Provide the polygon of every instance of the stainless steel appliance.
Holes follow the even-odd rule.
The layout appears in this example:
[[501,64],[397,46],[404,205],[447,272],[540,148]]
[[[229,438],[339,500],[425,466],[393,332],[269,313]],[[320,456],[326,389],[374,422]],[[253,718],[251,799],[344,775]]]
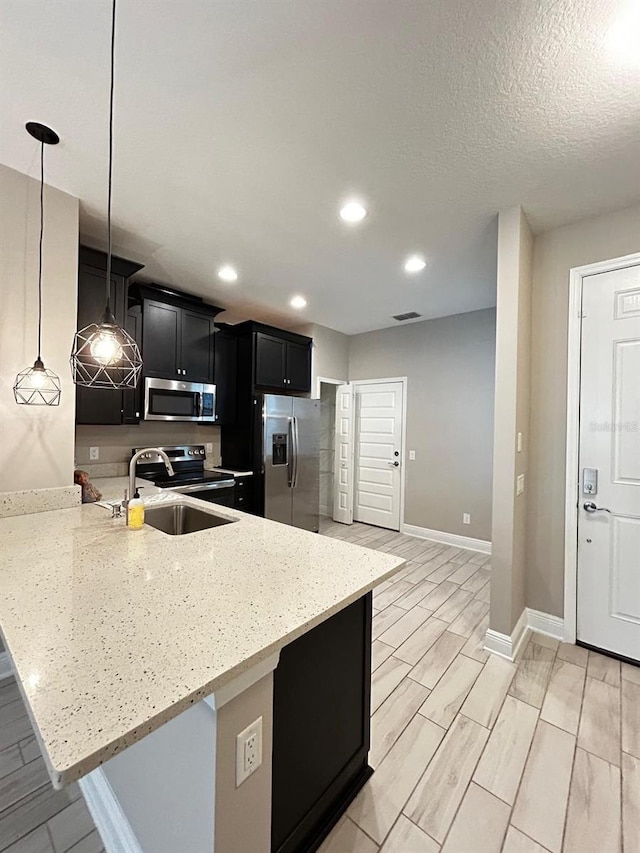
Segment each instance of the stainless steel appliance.
[[[138,460],[136,466],[136,476],[152,481],[158,487],[182,494],[187,494],[198,499],[227,506],[234,506],[234,489],[235,481],[232,475],[220,472],[204,470],[205,454],[204,445],[184,445],[180,446],[157,448],[166,454],[170,461],[175,475],[168,477],[165,464],[160,455],[152,449],[146,450]],[[134,448],[132,456],[138,453]]]
[[144,407],[144,420],[180,421],[192,421],[206,423],[216,423],[216,385],[188,382],[145,377]]
[[263,433],[262,438],[262,467],[264,487],[264,514],[266,518],[317,532],[319,527],[319,401],[305,398],[265,394],[262,398]]

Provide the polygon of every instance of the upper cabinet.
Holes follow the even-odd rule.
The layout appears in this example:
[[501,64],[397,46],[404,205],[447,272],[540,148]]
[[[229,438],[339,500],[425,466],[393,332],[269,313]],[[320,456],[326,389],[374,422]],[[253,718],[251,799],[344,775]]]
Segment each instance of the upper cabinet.
[[[138,423],[140,409],[138,389],[124,391],[76,386],[76,422],[80,424],[111,424]],[[82,246],[79,250],[78,304],[78,329],[100,322],[105,306],[106,253]],[[110,302],[117,322],[125,327],[140,345],[139,316],[129,311],[127,294],[129,278],[142,268],[141,264],[112,256]]]
[[143,375],[168,379],[182,379],[195,382],[212,383],[214,371],[214,315],[206,311],[188,309],[167,303],[145,298],[142,302],[142,315],[143,333],[142,337]]
[[286,393],[309,393],[311,389],[311,350],[312,340],[307,337],[254,322],[246,322],[233,327],[239,338],[241,351],[245,353],[240,362],[251,375],[250,385],[252,391],[276,391]]
[[137,283],[131,288],[130,301],[139,304],[142,312],[142,342],[143,376],[207,383],[214,382],[215,340],[214,318],[222,309],[205,303],[197,297],[151,284]]

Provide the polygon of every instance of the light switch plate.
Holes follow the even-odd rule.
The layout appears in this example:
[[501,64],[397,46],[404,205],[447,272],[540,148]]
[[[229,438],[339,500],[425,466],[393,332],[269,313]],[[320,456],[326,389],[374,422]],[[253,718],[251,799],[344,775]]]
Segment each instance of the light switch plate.
[[522,432],[518,432],[517,435],[517,451],[518,453],[522,452],[523,439]]
[[238,787],[261,766],[262,760],[262,715],[236,736],[236,787]]
[[471,514],[469,513],[464,513],[463,516],[463,524],[467,525],[471,524]]
[[413,461],[416,459],[416,451],[414,450],[410,450],[409,453],[409,458],[412,462]]
[[525,474],[521,474],[517,476],[517,489],[516,494],[519,495],[523,494],[525,489]]
[[89,450],[89,457],[90,461],[98,461],[99,459],[99,447],[90,447]]

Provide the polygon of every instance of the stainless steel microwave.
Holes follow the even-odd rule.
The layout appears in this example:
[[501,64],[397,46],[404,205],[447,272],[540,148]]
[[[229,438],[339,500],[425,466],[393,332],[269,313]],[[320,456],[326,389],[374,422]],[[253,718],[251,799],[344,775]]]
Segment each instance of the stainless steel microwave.
[[216,419],[215,399],[216,385],[160,379],[147,377],[145,381],[144,408],[144,420],[181,421],[190,421],[204,423],[215,423]]

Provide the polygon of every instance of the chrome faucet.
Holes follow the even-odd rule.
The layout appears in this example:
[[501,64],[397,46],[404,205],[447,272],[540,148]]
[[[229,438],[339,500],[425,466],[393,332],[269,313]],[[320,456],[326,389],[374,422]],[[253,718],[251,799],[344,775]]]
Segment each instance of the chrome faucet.
[[130,460],[129,469],[129,490],[128,499],[123,500],[123,504],[128,510],[128,503],[134,496],[136,488],[135,482],[136,478],[136,465],[138,460],[146,454],[156,454],[160,456],[164,462],[167,472],[170,477],[174,476],[175,472],[168,456],[161,448],[144,448],[135,453]]

